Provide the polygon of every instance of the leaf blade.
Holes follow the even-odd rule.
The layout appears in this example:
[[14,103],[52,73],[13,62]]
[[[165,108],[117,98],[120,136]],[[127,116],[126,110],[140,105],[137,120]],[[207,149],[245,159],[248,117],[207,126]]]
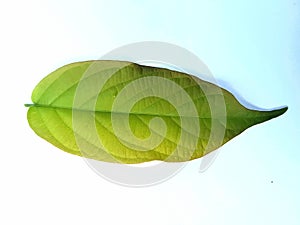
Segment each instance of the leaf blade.
[[[215,85],[183,73],[160,68],[142,66],[126,62],[116,61],[86,61],[67,65],[55,71],[42,80],[35,88],[32,95],[33,104],[28,104],[28,121],[32,129],[41,137],[60,149],[73,154],[102,161],[124,163],[137,163],[155,160],[160,160],[174,162],[186,161],[198,158],[216,149],[251,126],[258,124],[283,114],[288,107],[271,111],[259,111],[247,109],[238,102],[231,93]],[[111,120],[112,116],[119,125],[128,118],[130,129],[134,136],[142,140],[140,145],[124,132],[125,139],[115,135],[115,131]],[[89,135],[90,128],[84,126],[84,120],[78,122],[81,129],[74,129],[74,115],[79,113],[80,117],[95,122],[97,136]],[[219,142],[209,144],[216,132],[210,132],[214,124],[224,130],[225,137]],[[74,101],[80,85],[86,90],[81,103],[74,106]],[[224,122],[224,115],[218,111],[217,103],[219,98],[224,98],[226,109],[226,117]],[[126,97],[118,111],[113,110],[115,99],[121,93]],[[161,98],[150,96],[154,89],[176,103],[176,107]],[[185,101],[182,92],[170,91],[173,86],[172,82],[184,90],[192,101]],[[85,72],[96,62],[101,70],[97,71],[89,76],[84,77]],[[199,123],[201,130],[200,135],[194,135],[189,131],[195,122]],[[157,82],[156,90],[153,85],[153,77],[169,80],[163,84],[171,87],[160,86]],[[135,103],[129,112],[125,109],[136,96],[148,95]],[[161,141],[159,145],[149,149],[146,142],[147,137],[157,141]],[[113,76],[109,77],[102,88],[100,93],[98,88],[106,74],[113,72]],[[138,85],[139,93],[135,90],[126,88],[134,82]],[[151,121],[158,117],[161,123],[151,126]],[[197,117],[190,116],[194,106],[197,111]],[[196,148],[188,141],[197,139]],[[183,119],[188,125],[186,131],[182,126]],[[164,132],[161,122],[165,124],[168,129]],[[211,106],[217,112],[212,116]],[[79,148],[78,139],[83,143]],[[101,144],[97,141],[97,137],[101,140]],[[147,151],[142,150],[146,145]],[[139,80],[144,80],[140,85]],[[185,137],[182,142],[181,136]]]

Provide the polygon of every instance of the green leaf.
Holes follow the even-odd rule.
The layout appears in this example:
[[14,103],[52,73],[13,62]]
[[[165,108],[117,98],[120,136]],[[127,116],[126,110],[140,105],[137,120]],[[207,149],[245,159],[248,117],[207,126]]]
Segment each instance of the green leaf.
[[166,69],[139,65],[130,62],[98,60],[74,63],[61,67],[44,78],[35,88],[32,94],[33,104],[25,104],[29,108],[27,116],[29,124],[36,134],[64,151],[77,155],[106,162],[129,163],[138,163],[155,160],[161,160],[169,162],[187,161],[201,157],[216,149],[251,126],[274,118],[284,113],[288,107],[269,111],[259,111],[247,109],[238,102],[231,93],[213,84],[187,74]]

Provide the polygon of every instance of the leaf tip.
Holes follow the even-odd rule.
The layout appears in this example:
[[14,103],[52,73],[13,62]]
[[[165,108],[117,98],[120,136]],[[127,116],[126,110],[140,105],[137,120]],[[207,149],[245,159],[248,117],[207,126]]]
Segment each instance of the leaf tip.
[[276,118],[280,116],[285,113],[288,109],[287,105],[282,107],[274,108],[269,110],[259,111],[254,110],[253,112],[257,115],[255,117],[254,115],[253,123],[254,121],[253,125],[268,121],[269,120]]
[[282,106],[284,107],[279,107],[271,110],[269,111],[264,111],[267,113],[266,116],[266,120],[269,120],[280,116],[284,114],[288,109],[288,107],[286,106]]
[[282,106],[284,107],[279,107],[279,108],[274,110],[275,115],[273,116],[276,117],[277,117],[283,114],[288,110],[288,106]]

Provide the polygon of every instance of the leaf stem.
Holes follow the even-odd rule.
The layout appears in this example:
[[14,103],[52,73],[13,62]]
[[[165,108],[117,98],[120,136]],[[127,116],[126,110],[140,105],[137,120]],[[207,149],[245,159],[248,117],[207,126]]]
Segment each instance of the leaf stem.
[[25,107],[29,107],[34,106],[34,104],[24,104]]

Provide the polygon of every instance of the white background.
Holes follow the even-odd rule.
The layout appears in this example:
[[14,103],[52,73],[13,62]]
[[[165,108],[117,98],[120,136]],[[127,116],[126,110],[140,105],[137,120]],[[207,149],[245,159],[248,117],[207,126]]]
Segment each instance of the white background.
[[[0,224],[203,224],[207,225],[224,224],[255,224],[294,225],[299,224],[300,198],[299,191],[300,153],[298,143],[300,133],[299,72],[300,1],[289,1],[220,1],[138,1],[134,0],[118,1],[30,1],[1,1],[0,10],[1,33],[0,38],[1,80],[0,84],[1,110],[0,124],[1,144],[0,171],[1,175],[0,194]],[[36,84],[45,76],[62,65],[81,60],[97,59],[107,52],[122,45],[145,40],[164,41],[179,45],[195,53],[206,63],[216,77],[228,83],[231,88],[252,104],[266,109],[288,104],[289,111],[281,117],[251,128],[222,147],[216,161],[205,173],[199,173],[200,160],[193,161],[178,175],[162,184],[146,188],[127,188],[110,183],[94,173],[81,158],[61,151],[35,135],[27,123],[25,103],[31,103],[30,96]]]

